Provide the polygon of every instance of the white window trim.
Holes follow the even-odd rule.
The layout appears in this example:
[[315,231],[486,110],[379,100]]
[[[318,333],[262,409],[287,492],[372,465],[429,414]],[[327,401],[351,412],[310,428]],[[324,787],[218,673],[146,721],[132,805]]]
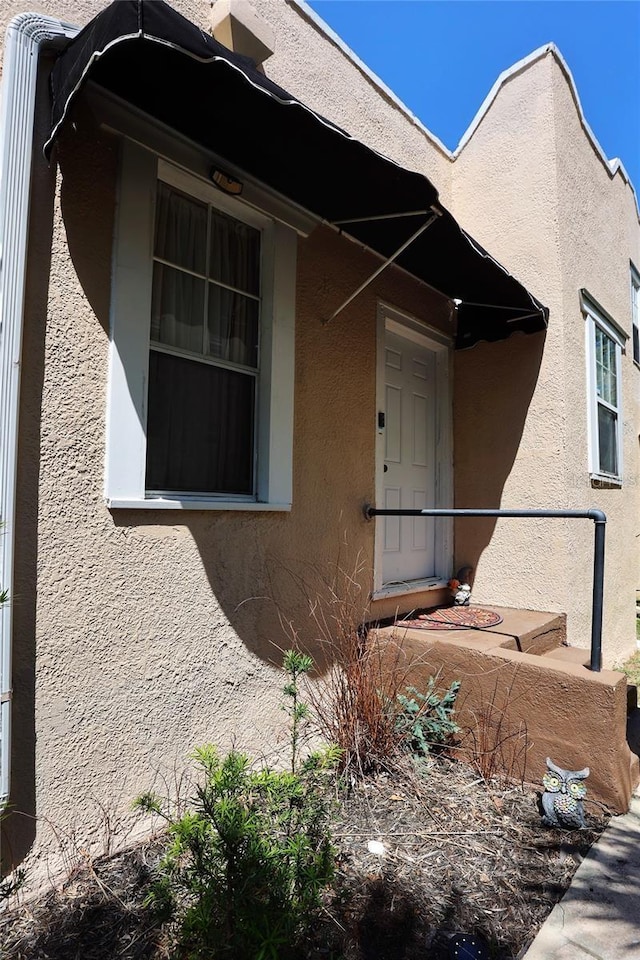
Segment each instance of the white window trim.
[[[297,239],[294,229],[264,216],[235,198],[227,197],[212,185],[173,166],[127,138],[122,143],[120,186],[115,232],[112,277],[110,370],[107,402],[105,496],[108,508],[285,511],[291,509],[292,493],[295,280]],[[159,177],[263,229],[263,273],[266,279],[261,322],[261,356],[258,409],[256,497],[166,495],[153,497],[145,493],[146,451],[146,403],[148,376],[155,191]]]
[[[623,454],[622,364],[622,357],[627,336],[610,318],[604,316],[602,309],[582,290],[581,295],[581,308],[585,318],[585,348],[587,368],[586,374],[588,405],[587,409],[588,439],[588,467],[591,480],[611,485],[622,486],[624,473]],[[616,437],[618,470],[617,474],[607,474],[600,471],[598,428],[598,402],[596,384],[595,339],[596,325],[615,343],[617,407]]]
[[[452,384],[451,368],[453,343],[450,337],[420,320],[384,302],[379,302],[377,310],[377,364],[376,413],[385,409],[385,335],[388,330],[427,347],[435,352],[436,436],[436,475],[435,506],[442,508],[449,507],[453,502],[453,451]],[[382,518],[377,518],[375,534],[373,600],[440,590],[447,586],[453,562],[453,518],[443,518],[437,523],[435,552],[436,576],[399,583],[383,584],[383,551]],[[384,430],[376,425],[376,502],[381,505],[384,495],[384,461],[385,453]]]
[[640,346],[640,273],[636,268],[633,263],[630,263],[630,283],[631,303],[632,325],[632,344],[633,360],[636,366],[640,368],[640,356],[636,357],[635,346],[637,342]]

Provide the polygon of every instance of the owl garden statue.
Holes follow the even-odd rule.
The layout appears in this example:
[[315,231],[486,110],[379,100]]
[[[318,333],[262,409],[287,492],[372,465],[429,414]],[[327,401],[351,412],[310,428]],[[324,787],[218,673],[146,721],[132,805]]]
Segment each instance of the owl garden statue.
[[547,757],[546,762],[549,771],[542,778],[544,789],[541,800],[544,813],[542,819],[543,823],[548,826],[574,830],[586,827],[583,803],[587,790],[586,786],[583,782],[589,775],[589,767],[579,771],[568,771],[557,766]]

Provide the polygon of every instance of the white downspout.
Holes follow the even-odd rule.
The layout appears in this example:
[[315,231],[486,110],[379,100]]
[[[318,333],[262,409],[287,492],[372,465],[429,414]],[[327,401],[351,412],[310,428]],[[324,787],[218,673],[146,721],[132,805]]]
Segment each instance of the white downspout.
[[0,590],[9,590],[9,600],[0,610],[0,810],[10,794],[11,727],[11,664],[16,484],[20,377],[28,234],[29,206],[37,76],[40,50],[43,45],[75,36],[77,29],[58,20],[39,14],[25,13],[13,19],[7,29],[2,79],[0,114],[0,519],[2,526],[0,537]]

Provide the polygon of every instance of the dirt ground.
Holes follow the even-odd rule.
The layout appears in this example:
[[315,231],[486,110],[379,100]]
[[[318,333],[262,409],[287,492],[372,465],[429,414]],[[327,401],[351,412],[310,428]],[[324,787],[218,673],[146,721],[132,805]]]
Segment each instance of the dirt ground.
[[[337,881],[317,921],[313,935],[303,946],[306,960],[447,960],[451,936],[462,932],[482,937],[493,960],[514,960],[522,955],[554,904],[561,898],[582,859],[607,822],[598,806],[586,802],[589,829],[576,832],[555,831],[541,825],[535,788],[507,786],[481,780],[471,766],[445,758],[433,759],[424,775],[417,776],[410,765],[366,779],[338,797],[333,831],[338,855]],[[160,960],[170,957],[168,932],[155,925],[143,901],[163,844],[157,838],[108,858],[78,864],[61,887],[48,890],[37,900],[15,905],[0,915],[0,945],[4,960]],[[384,852],[370,852],[371,840],[383,845]]]

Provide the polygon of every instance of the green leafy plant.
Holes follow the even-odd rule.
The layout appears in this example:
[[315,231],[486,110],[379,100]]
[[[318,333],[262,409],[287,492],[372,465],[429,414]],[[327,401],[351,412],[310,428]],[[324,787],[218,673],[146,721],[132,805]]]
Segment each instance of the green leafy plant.
[[440,692],[436,687],[436,678],[431,676],[425,693],[412,686],[406,688],[408,695],[398,693],[396,700],[395,727],[400,736],[402,748],[413,755],[420,757],[426,756],[433,747],[443,746],[461,731],[453,719],[456,700],[460,686],[460,681],[453,681],[446,691]]
[[135,803],[140,810],[160,815],[167,823],[170,843],[159,868],[149,901],[163,919],[176,921],[178,930],[177,956],[185,960],[210,960],[227,957],[236,960],[285,960],[296,956],[296,945],[320,906],[321,893],[334,876],[334,854],[328,826],[329,812],[325,779],[337,760],[335,749],[314,754],[298,765],[300,723],[304,718],[296,681],[313,666],[311,659],[290,651],[284,656],[289,679],[283,693],[291,701],[292,733],[292,771],[275,771],[265,766],[253,770],[247,755],[233,751],[221,758],[213,746],[201,747],[194,755],[203,779],[189,810],[181,816],[173,816],[169,805],[151,793],[141,795]]
[[0,903],[10,898],[21,889],[26,881],[26,872],[22,869],[17,869],[11,876],[0,881]]

